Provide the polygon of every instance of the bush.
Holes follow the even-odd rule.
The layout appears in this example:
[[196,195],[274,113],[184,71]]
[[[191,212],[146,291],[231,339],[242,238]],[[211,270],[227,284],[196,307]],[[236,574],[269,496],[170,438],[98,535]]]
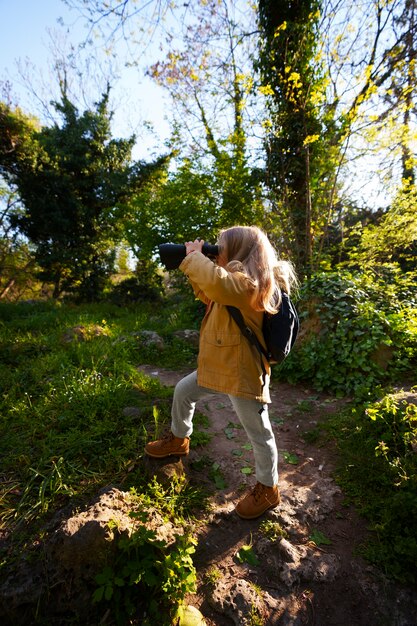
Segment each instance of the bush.
[[111,302],[120,306],[125,306],[133,303],[154,302],[160,301],[163,293],[163,281],[162,277],[158,272],[157,267],[153,262],[145,260],[140,260],[137,265],[135,275],[125,279],[113,287],[108,296]]
[[417,417],[416,394],[411,401],[411,394],[389,394],[376,402],[366,403],[345,416],[345,423],[334,419],[335,435],[339,441],[344,465],[339,477],[346,493],[352,497],[359,509],[371,523],[371,528],[374,532],[372,540],[365,548],[365,555],[392,577],[404,582],[417,582],[417,528],[415,522],[417,515]]
[[108,297],[112,303],[120,306],[124,306],[135,303],[150,302],[155,302],[161,300],[161,294],[158,289],[151,285],[141,283],[137,277],[130,277],[120,282],[120,283],[113,287]]
[[417,315],[413,292],[409,289],[406,275],[394,276],[391,282],[386,277],[379,277],[374,274],[359,273],[355,275],[345,272],[318,273],[303,284],[300,290],[298,305],[301,323],[301,334],[294,350],[278,371],[278,375],[294,382],[310,382],[317,389],[330,391],[338,395],[352,395],[358,398],[368,397],[369,390],[400,377],[405,377],[412,372],[417,360]]

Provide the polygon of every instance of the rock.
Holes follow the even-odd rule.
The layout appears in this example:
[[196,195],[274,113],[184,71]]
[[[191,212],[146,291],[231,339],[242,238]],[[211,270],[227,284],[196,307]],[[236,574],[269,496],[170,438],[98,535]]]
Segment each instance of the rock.
[[181,458],[177,457],[169,457],[165,459],[155,459],[146,455],[143,457],[143,463],[146,470],[150,476],[154,476],[156,478],[157,482],[164,486],[170,483],[173,477],[182,477],[187,473]]
[[148,347],[155,347],[161,351],[165,345],[164,341],[160,335],[154,331],[146,330],[142,330],[134,334],[140,341],[143,346]]
[[178,622],[176,622],[176,626],[207,626],[203,616],[200,611],[196,608],[192,606],[180,606],[177,613]]
[[224,579],[217,582],[208,597],[208,602],[215,610],[229,618],[236,626],[250,626],[253,622],[253,613],[255,612],[261,617],[264,610],[263,600],[259,592],[248,582],[242,579],[233,581]]
[[64,343],[70,343],[74,341],[82,342],[90,339],[94,337],[103,336],[107,336],[108,330],[98,325],[94,325],[86,327],[82,325],[79,325],[65,331],[62,336],[60,340]]
[[186,329],[182,330],[174,331],[173,336],[174,336],[182,340],[186,341],[192,345],[198,347],[199,345],[199,339],[200,335],[199,331],[191,329]]
[[337,555],[313,551],[312,549],[302,545],[295,546],[285,539],[282,539],[279,544],[278,549],[281,558],[278,566],[279,578],[286,586],[290,588],[301,582],[310,582],[314,581],[321,582],[334,580],[339,569],[339,561]]
[[[88,621],[89,611],[93,610],[90,597],[97,585],[95,578],[115,552],[117,548],[115,539],[126,533],[131,533],[141,525],[155,532],[156,540],[163,541],[168,547],[174,544],[177,538],[185,532],[183,526],[176,527],[156,510],[149,506],[143,509],[144,515],[132,517],[131,512],[142,511],[142,507],[130,494],[113,487],[109,487],[102,490],[96,498],[81,511],[69,516],[61,513],[57,514],[57,521],[43,541],[38,547],[39,551],[38,558],[34,559],[23,553],[19,562],[14,566],[12,574],[0,585],[0,623],[5,624],[33,623],[31,620],[37,609],[47,603],[52,623],[61,623],[60,618],[69,614],[77,616],[81,623],[93,623]],[[50,593],[53,588],[53,604],[50,603]]]
[[132,521],[129,517],[130,506],[128,502],[128,495],[114,488],[110,488],[99,495],[98,499],[83,511],[63,521],[53,534],[45,547],[47,556],[51,562],[59,563],[59,566],[66,570],[70,570],[79,576],[89,577],[89,568],[96,568],[97,563],[102,563],[108,555],[114,533],[108,529],[108,524],[111,520],[116,522],[119,532],[122,533],[132,528]]
[[342,492],[332,478],[317,478],[312,488],[308,486],[304,487],[294,487],[292,493],[288,495],[287,500],[292,510],[296,511],[297,517],[300,523],[311,522],[316,523],[325,518],[328,513],[334,509],[334,498]]

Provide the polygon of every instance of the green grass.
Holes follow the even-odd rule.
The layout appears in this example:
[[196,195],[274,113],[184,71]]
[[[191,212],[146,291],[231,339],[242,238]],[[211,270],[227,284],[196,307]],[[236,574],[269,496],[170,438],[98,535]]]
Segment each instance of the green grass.
[[[26,522],[41,522],[43,518],[68,502],[86,498],[104,484],[123,482],[126,487],[143,485],[143,473],[139,469],[143,446],[150,430],[154,432],[156,414],[160,427],[168,422],[172,391],[140,372],[136,366],[146,362],[168,367],[181,367],[195,363],[196,349],[177,339],[172,339],[172,331],[188,325],[177,306],[171,314],[169,305],[154,306],[144,304],[134,310],[107,305],[78,306],[54,304],[0,304],[0,458],[1,494],[0,523],[5,530],[20,528]],[[162,351],[141,345],[137,333],[144,329],[158,331],[164,339],[165,347]],[[83,341],[68,338],[68,330],[83,326]],[[122,411],[127,406],[138,407],[132,414]]]
[[[196,366],[196,348],[174,337],[174,330],[195,327],[195,323],[178,301],[173,304],[168,301],[157,305],[144,303],[134,308],[119,307],[106,304],[82,306],[55,303],[23,304],[0,304],[0,530],[10,538],[0,554],[0,575],[2,579],[12,574],[21,554],[29,550],[31,559],[41,559],[43,554],[31,550],[56,512],[69,504],[74,509],[86,503],[105,485],[112,484],[139,496],[143,502],[159,509],[164,517],[186,527],[193,514],[206,506],[205,493],[184,481],[172,479],[164,488],[149,479],[142,463],[144,443],[155,433],[159,433],[169,424],[172,390],[138,370],[138,366],[147,363],[160,367],[182,368]],[[175,569],[177,577],[162,584],[159,577],[150,596],[138,585],[126,584],[112,599],[112,611],[118,613],[141,602],[149,615],[151,598],[158,598],[159,614],[163,603],[168,613],[192,586],[194,577],[189,545],[163,554],[168,574]],[[143,568],[151,576],[142,557],[136,557],[135,536],[126,545],[122,560],[123,567]],[[164,348],[146,347],[140,337],[141,330],[155,330],[164,340]],[[207,442],[208,434],[197,430],[196,445]],[[34,623],[42,623],[43,615],[34,606]],[[208,426],[202,416],[197,416],[197,425]],[[128,623],[128,612],[120,616],[120,623]],[[147,549],[154,549],[152,540]]]

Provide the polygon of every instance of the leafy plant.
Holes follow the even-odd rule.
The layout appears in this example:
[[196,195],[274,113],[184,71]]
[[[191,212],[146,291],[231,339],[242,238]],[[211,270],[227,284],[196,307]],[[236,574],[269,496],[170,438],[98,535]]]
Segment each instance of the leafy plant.
[[214,462],[209,472],[209,477],[214,482],[217,489],[225,489],[227,485],[225,479],[225,478],[220,466],[217,462]]
[[282,528],[280,524],[271,520],[262,520],[262,521],[259,527],[260,532],[265,536],[272,541],[277,541],[283,538],[287,538],[288,534],[286,530]]
[[216,582],[217,582],[222,579],[222,574],[220,570],[217,567],[213,566],[206,573],[204,578],[206,583],[212,586],[214,586]]
[[259,565],[259,560],[254,551],[252,545],[248,545],[244,544],[236,553],[237,560],[241,563],[247,563],[250,565],[255,566]]
[[318,547],[322,545],[331,545],[331,542],[332,543],[330,539],[324,535],[324,533],[316,529],[313,529],[311,533],[310,532],[309,540],[314,543]]
[[96,576],[97,588],[93,595],[93,603],[104,602],[111,604],[118,625],[123,625],[133,617],[142,619],[141,623],[151,626],[156,620],[163,626],[172,623],[171,617],[182,602],[187,593],[196,593],[196,574],[191,555],[195,552],[196,541],[190,536],[177,536],[174,546],[169,546],[165,541],[156,539],[156,533],[140,524],[135,531],[126,536],[121,536],[117,543],[117,553],[111,564],[106,566],[101,573]]
[[285,461],[290,464],[295,465],[296,465],[299,463],[299,459],[297,455],[296,454],[285,451],[283,451],[283,456]]
[[403,582],[415,582],[417,578],[417,534],[414,522],[417,514],[417,459],[415,451],[417,439],[417,408],[415,404],[395,394],[388,394],[378,401],[360,405],[332,419],[328,425],[337,439],[343,460],[339,473],[339,480],[358,508],[370,522],[373,535],[363,550],[366,556],[393,577]]
[[353,275],[346,271],[315,274],[300,289],[299,309],[304,336],[296,345],[291,354],[277,371],[277,375],[293,382],[308,381],[318,390],[328,390],[337,395],[352,395],[356,398],[368,399],[370,390],[399,377],[410,375],[417,362],[417,313],[413,296],[401,278],[394,274],[388,285],[387,277],[357,272]]

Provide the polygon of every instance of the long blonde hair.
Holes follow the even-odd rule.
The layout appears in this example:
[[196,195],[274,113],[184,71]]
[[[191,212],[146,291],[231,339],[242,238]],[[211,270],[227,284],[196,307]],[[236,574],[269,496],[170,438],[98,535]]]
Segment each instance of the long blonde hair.
[[226,269],[231,272],[240,271],[250,278],[255,288],[252,305],[257,311],[277,312],[281,303],[281,289],[290,295],[292,286],[296,286],[297,278],[291,262],[279,260],[276,253],[267,236],[262,230],[255,226],[235,226],[221,231],[218,238],[219,252],[227,260]]

